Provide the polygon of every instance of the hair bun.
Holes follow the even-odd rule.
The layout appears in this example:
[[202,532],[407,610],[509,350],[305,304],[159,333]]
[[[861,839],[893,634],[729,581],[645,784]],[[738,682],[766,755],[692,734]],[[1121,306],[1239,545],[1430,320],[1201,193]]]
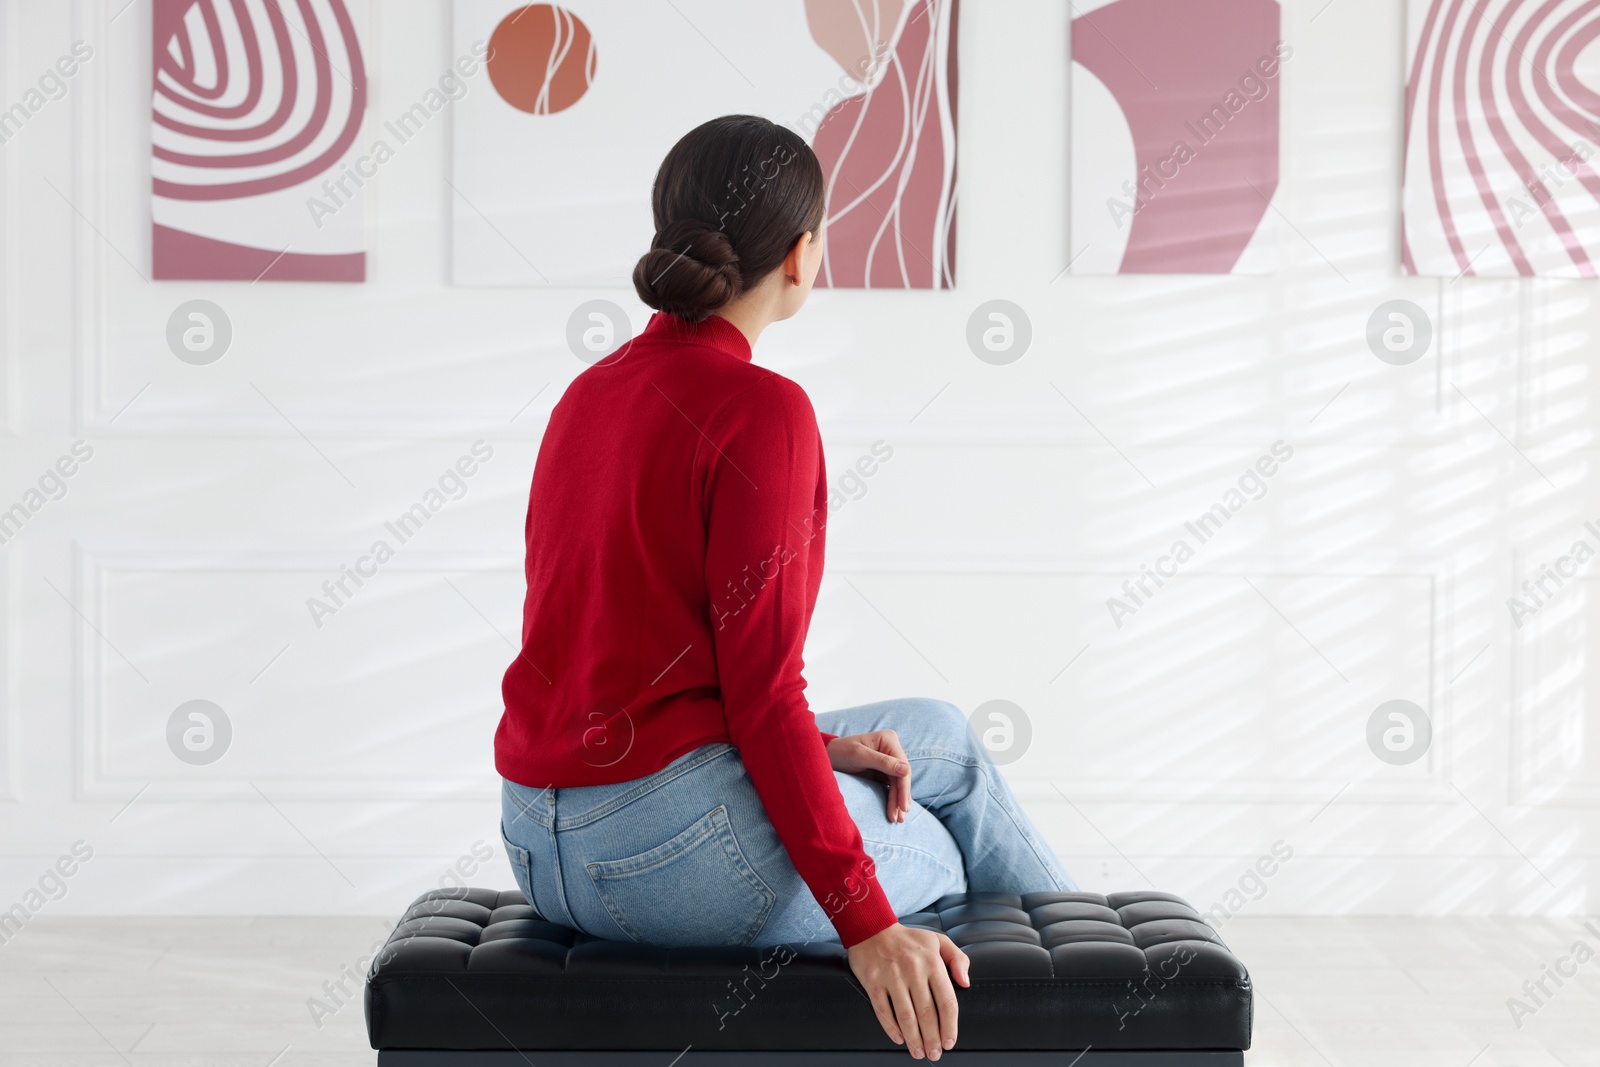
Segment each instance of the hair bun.
[[672,223],[657,233],[652,249],[641,257],[633,273],[634,285],[641,300],[652,308],[679,316],[690,322],[700,322],[738,295],[744,285],[738,257],[726,231],[698,219],[684,219]]

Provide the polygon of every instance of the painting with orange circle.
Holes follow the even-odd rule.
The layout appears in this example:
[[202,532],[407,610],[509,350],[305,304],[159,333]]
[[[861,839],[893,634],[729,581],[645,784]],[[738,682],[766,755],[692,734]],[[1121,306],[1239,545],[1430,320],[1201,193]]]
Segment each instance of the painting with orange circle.
[[[634,265],[653,240],[651,189],[664,154],[690,129],[721,114],[761,114],[810,145],[827,181],[820,288],[946,289],[955,285],[957,196],[958,0],[568,0],[531,5],[519,0],[453,0],[454,55],[488,54],[486,70],[452,106],[452,279],[459,285],[628,287]],[[746,179],[730,173],[725,186],[735,196]],[[604,78],[596,78],[597,55],[604,52]]]
[[597,55],[595,43],[587,25],[567,9],[551,4],[531,4],[516,9],[503,18],[490,36],[486,65],[493,87],[503,100],[519,110],[539,116],[564,111],[584,96],[595,78]]

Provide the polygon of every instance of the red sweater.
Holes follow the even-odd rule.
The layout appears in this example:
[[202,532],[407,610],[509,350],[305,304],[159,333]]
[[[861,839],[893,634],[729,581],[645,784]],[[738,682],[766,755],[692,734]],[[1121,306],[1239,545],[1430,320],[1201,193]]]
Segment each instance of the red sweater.
[[802,650],[822,574],[827,493],[820,436],[809,400],[798,384],[752,363],[749,342],[735,326],[717,315],[697,324],[658,312],[632,343],[578,375],[553,411],[538,454],[527,518],[526,594],[521,652],[503,676],[504,713],[496,735],[496,768],[506,779],[535,788],[617,783],[648,775],[701,744],[729,741],[737,748],[768,816],[800,874],[848,947],[896,922],[837,787],[821,735],[804,695]]

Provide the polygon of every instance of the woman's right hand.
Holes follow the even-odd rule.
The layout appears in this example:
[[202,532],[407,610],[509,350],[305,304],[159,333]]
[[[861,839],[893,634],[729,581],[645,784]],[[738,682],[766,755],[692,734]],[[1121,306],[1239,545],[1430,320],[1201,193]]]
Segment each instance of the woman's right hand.
[[965,988],[970,985],[968,957],[943,933],[895,924],[847,949],[850,967],[869,995],[879,1021],[890,1039],[906,1046],[913,1057],[937,1060],[943,1050],[952,1048],[956,1042],[958,1006],[951,979]]

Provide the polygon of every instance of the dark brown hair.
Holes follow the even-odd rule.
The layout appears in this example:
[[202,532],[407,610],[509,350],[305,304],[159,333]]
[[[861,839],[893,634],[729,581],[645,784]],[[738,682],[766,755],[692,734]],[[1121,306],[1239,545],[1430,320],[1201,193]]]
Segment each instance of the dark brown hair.
[[728,115],[706,122],[682,137],[664,158],[653,187],[652,202],[656,231],[652,247],[637,263],[632,277],[640,299],[650,307],[698,323],[764,278],[781,263],[802,233],[818,234],[825,210],[826,184],[819,160],[799,135],[766,119],[750,115]]

